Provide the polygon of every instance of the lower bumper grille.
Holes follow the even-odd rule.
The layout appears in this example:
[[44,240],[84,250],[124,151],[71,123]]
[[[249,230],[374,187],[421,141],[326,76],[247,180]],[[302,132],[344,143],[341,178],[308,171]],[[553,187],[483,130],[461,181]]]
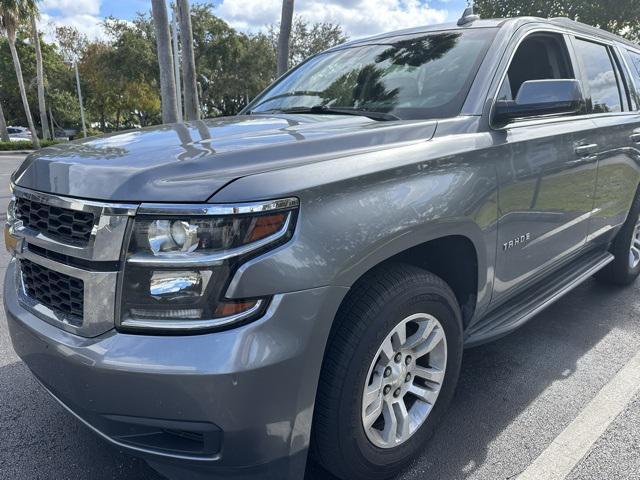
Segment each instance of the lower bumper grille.
[[72,325],[82,326],[84,307],[84,285],[83,281],[47,268],[25,259],[20,259],[20,266],[25,290],[28,296],[53,310],[62,313]]

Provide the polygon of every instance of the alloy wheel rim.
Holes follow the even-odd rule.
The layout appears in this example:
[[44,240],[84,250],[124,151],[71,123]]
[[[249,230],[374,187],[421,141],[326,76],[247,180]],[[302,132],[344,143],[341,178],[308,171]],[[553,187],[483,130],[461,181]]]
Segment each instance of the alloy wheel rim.
[[629,254],[629,264],[632,269],[636,268],[640,263],[640,216],[634,228],[632,236],[630,249]]
[[388,335],[380,346],[369,368],[363,391],[361,416],[364,429],[368,439],[379,448],[392,448],[402,444],[412,437],[429,416],[439,395],[446,372],[447,352],[447,344],[444,329],[440,323],[434,316],[424,313],[417,313],[402,320]]

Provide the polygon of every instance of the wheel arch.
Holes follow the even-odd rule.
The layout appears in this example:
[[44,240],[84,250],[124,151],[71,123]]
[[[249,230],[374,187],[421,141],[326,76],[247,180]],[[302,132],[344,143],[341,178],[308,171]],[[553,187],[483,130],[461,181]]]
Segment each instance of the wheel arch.
[[431,235],[402,235],[359,259],[337,276],[336,284],[352,287],[365,279],[373,271],[391,263],[404,263],[419,267],[440,277],[448,284],[455,294],[463,314],[463,325],[467,326],[478,306],[478,300],[487,288],[487,261],[482,244],[482,233],[476,225],[453,225],[442,224],[432,229]]

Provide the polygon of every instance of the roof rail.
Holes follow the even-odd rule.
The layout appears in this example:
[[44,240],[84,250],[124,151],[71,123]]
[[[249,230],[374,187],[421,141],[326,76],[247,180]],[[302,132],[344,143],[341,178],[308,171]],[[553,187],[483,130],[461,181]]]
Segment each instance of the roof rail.
[[567,17],[557,17],[548,19],[550,22],[570,28],[577,32],[581,32],[624,44],[635,48],[639,48],[638,44],[619,35],[604,30]]
[[457,25],[459,26],[463,26],[471,23],[475,21],[480,19],[479,15],[474,14],[474,10],[473,6],[470,6],[465,9],[463,13],[461,18],[458,20]]

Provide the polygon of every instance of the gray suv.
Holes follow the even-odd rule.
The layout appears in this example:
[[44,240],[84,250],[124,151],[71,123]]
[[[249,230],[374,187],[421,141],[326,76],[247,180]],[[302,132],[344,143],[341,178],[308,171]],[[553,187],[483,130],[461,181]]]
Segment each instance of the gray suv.
[[13,196],[7,215],[6,242],[14,257],[6,272],[4,302],[14,348],[45,388],[76,417],[109,442],[146,459],[152,466],[175,478],[301,479],[309,453],[340,479],[384,479],[395,474],[423,449],[453,397],[464,349],[504,336],[589,277],[620,285],[630,284],[640,272],[640,47],[614,35],[564,19],[481,20],[468,15],[455,24],[417,28],[351,42],[312,57],[273,84],[236,117],[155,127],[55,146],[30,155],[12,177]]

